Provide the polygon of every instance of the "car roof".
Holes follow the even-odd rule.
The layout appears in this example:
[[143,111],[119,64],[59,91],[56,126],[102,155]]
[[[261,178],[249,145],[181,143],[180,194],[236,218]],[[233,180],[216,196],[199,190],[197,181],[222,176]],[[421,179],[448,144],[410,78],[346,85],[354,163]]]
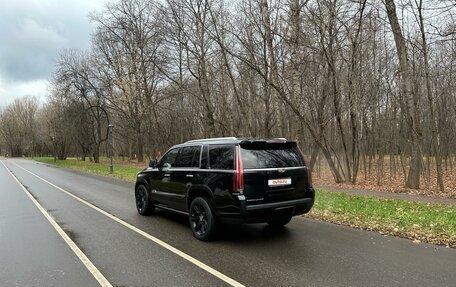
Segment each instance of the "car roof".
[[175,147],[192,146],[196,145],[215,144],[236,144],[245,143],[245,144],[258,142],[259,143],[274,142],[279,142],[288,143],[293,142],[295,141],[290,141],[285,138],[276,138],[264,139],[246,138],[226,137],[223,137],[219,138],[211,138],[191,140],[184,143],[173,146],[173,148]]

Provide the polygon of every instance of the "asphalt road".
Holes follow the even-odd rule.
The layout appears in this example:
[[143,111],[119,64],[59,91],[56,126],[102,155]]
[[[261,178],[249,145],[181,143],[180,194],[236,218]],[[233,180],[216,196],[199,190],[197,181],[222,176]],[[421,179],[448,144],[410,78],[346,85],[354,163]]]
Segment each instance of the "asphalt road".
[[[134,286],[365,286],[456,286],[456,250],[427,244],[415,244],[410,241],[298,217],[283,229],[274,230],[263,224],[224,227],[217,241],[209,243],[201,242],[193,238],[186,217],[163,211],[148,217],[138,215],[134,205],[133,184],[109,178],[70,171],[27,160],[2,158],[0,165],[0,286]],[[50,222],[39,209],[32,198],[52,217]],[[58,232],[59,227],[68,235],[67,241]],[[79,253],[70,248],[71,243],[78,247]],[[58,227],[51,225],[52,218]],[[105,284],[99,277],[106,278]],[[79,257],[86,256],[86,262]]]

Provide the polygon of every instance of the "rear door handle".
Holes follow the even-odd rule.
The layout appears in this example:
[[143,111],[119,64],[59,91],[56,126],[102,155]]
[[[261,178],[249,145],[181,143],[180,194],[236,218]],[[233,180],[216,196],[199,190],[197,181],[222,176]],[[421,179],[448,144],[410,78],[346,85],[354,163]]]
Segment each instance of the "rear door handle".
[[192,174],[187,174],[186,177],[187,177],[191,178],[195,176]]
[[170,174],[164,174],[165,177],[170,177],[172,175]]

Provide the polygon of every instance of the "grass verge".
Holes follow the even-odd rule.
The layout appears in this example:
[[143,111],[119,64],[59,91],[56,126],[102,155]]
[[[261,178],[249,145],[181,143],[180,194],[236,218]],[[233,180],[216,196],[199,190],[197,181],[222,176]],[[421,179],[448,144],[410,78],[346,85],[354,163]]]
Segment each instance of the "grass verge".
[[386,234],[411,239],[418,243],[422,241],[452,247],[456,247],[456,207],[438,204],[434,204],[396,199],[389,199],[348,194],[343,192],[326,192],[321,190],[317,190],[316,199],[314,207],[307,216],[312,218],[352,227],[360,228],[365,230],[376,231],[382,234]]
[[[389,199],[358,195],[354,195],[342,192],[327,192],[323,190],[317,190],[315,205],[307,217],[366,230],[374,231],[384,234],[403,237],[413,240],[418,243],[422,241],[456,248],[456,207],[443,205],[408,201],[397,199]],[[76,159],[58,160],[54,163],[54,159],[49,157],[43,158],[34,158],[38,161],[64,167],[102,175],[106,175],[134,182],[136,175],[140,168],[127,166],[115,165],[113,175],[109,174],[109,164],[98,164],[90,162],[78,161]]]
[[111,176],[117,178],[134,182],[136,178],[136,173],[140,171],[141,168],[126,166],[118,165],[114,165],[113,174],[109,174],[109,164],[97,163],[86,161],[79,161],[74,158],[69,158],[65,160],[57,160],[55,163],[53,158],[49,157],[38,157],[33,160],[45,163],[56,165],[62,167],[73,169],[96,174],[103,175]]

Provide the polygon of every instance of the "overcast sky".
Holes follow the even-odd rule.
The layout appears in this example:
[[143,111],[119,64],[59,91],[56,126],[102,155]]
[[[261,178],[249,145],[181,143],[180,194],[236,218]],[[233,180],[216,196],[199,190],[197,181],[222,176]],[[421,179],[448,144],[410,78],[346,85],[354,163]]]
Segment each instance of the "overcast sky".
[[90,45],[90,34],[95,26],[89,22],[88,17],[89,12],[101,9],[107,0],[0,0],[0,106],[5,106],[16,98],[26,95],[38,96],[44,102],[47,91],[47,84],[50,79],[55,62],[60,50],[66,48],[88,49]]

